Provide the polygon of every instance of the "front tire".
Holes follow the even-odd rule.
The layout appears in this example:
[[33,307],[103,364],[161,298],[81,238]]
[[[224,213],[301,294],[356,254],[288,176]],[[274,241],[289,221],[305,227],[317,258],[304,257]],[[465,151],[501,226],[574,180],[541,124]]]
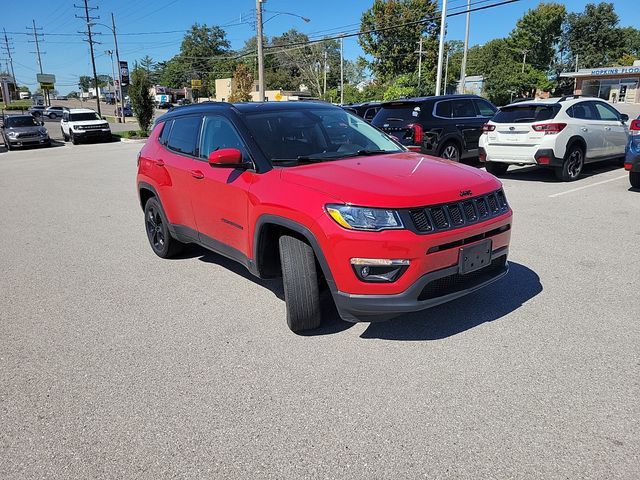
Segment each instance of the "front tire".
[[71,130],[69,133],[70,142],[71,141],[73,145],[77,145],[79,144],[79,140],[74,134]]
[[444,159],[451,160],[449,161],[459,162],[461,157],[460,147],[454,142],[447,142],[441,149],[438,156]]
[[145,228],[150,245],[155,254],[162,258],[170,258],[176,255],[182,249],[184,245],[173,238],[169,231],[168,222],[159,202],[156,198],[150,198],[146,203],[144,208],[145,222]]
[[629,179],[630,183],[633,188],[640,188],[640,172],[629,172]]
[[585,155],[583,150],[579,145],[574,145],[567,150],[562,166],[556,169],[556,175],[559,180],[567,182],[578,180],[584,166],[584,157]]
[[69,134],[68,136],[64,131],[64,130],[61,129],[61,130],[63,137],[64,141],[67,142],[70,140]]
[[57,118],[57,114],[53,113],[51,113],[47,116],[51,119],[55,119]]
[[321,322],[320,301],[318,279],[314,252],[310,245],[294,237],[284,235],[279,238],[279,244],[288,326],[294,333],[319,327]]
[[493,162],[487,162],[485,165],[486,171],[497,177],[504,175],[508,171],[509,164],[505,163]]

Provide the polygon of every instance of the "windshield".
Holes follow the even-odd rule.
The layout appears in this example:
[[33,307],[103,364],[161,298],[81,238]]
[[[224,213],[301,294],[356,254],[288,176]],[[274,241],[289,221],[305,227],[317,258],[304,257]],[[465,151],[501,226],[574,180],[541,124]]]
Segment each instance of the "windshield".
[[556,104],[550,105],[533,105],[529,104],[527,105],[507,106],[498,111],[492,120],[495,123],[526,123],[549,120],[555,117],[560,110],[560,106]]
[[401,147],[384,134],[372,127],[362,119],[339,108],[321,108],[311,109],[285,110],[266,112],[246,113],[244,117],[248,128],[265,155],[274,163],[281,163],[301,161],[320,161],[378,153],[393,153],[403,151]]
[[98,120],[102,120],[98,114],[94,112],[89,112],[85,113],[76,113],[70,114],[69,119],[72,121],[85,121]]
[[34,118],[30,116],[22,116],[18,117],[10,117],[6,118],[5,122],[7,127],[23,127],[40,126],[38,122]]

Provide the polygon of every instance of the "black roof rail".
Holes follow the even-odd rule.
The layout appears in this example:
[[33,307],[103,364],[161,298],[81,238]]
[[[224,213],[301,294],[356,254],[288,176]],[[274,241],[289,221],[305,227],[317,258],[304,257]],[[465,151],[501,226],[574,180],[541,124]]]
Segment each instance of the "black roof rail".
[[596,98],[592,95],[580,94],[574,94],[570,95],[563,96],[557,101],[560,102],[567,101],[567,100],[580,98],[584,97],[591,98]]

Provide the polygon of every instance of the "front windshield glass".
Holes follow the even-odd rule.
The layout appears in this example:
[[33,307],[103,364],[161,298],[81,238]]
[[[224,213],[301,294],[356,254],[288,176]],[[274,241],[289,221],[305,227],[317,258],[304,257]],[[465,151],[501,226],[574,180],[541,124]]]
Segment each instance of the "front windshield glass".
[[265,155],[274,163],[281,163],[305,161],[322,161],[376,153],[391,153],[403,151],[396,143],[361,119],[341,109],[324,108],[320,107],[314,109],[284,110],[265,112],[248,113],[244,115],[246,124]]
[[98,120],[102,120],[98,114],[94,112],[89,112],[85,113],[76,113],[70,114],[70,120],[73,121],[85,121]]
[[6,118],[6,126],[15,128],[20,127],[24,127],[39,126],[39,124],[33,117],[29,116],[21,116],[19,117],[10,117]]

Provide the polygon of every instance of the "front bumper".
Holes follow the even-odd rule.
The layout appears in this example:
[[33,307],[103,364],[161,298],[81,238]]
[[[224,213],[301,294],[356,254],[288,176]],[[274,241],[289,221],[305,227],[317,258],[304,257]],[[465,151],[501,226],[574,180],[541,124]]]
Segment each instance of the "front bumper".
[[633,172],[640,172],[640,141],[636,141],[632,140],[627,150],[625,161],[625,170]]
[[111,130],[77,130],[79,131],[74,130],[73,133],[77,138],[82,139],[98,138],[107,139],[111,139],[112,135]]
[[20,147],[42,145],[46,145],[50,143],[50,136],[44,137],[38,137],[16,138],[15,139],[9,138],[7,139],[12,147]]
[[334,293],[333,297],[340,315],[345,321],[358,322],[363,321],[367,322],[384,321],[404,313],[418,311],[439,305],[461,297],[482,288],[503,277],[508,273],[508,246],[493,250],[491,258],[493,262],[487,267],[465,275],[461,275],[457,264],[446,268],[425,274],[416,281],[402,293],[391,295],[354,295],[341,292]]

